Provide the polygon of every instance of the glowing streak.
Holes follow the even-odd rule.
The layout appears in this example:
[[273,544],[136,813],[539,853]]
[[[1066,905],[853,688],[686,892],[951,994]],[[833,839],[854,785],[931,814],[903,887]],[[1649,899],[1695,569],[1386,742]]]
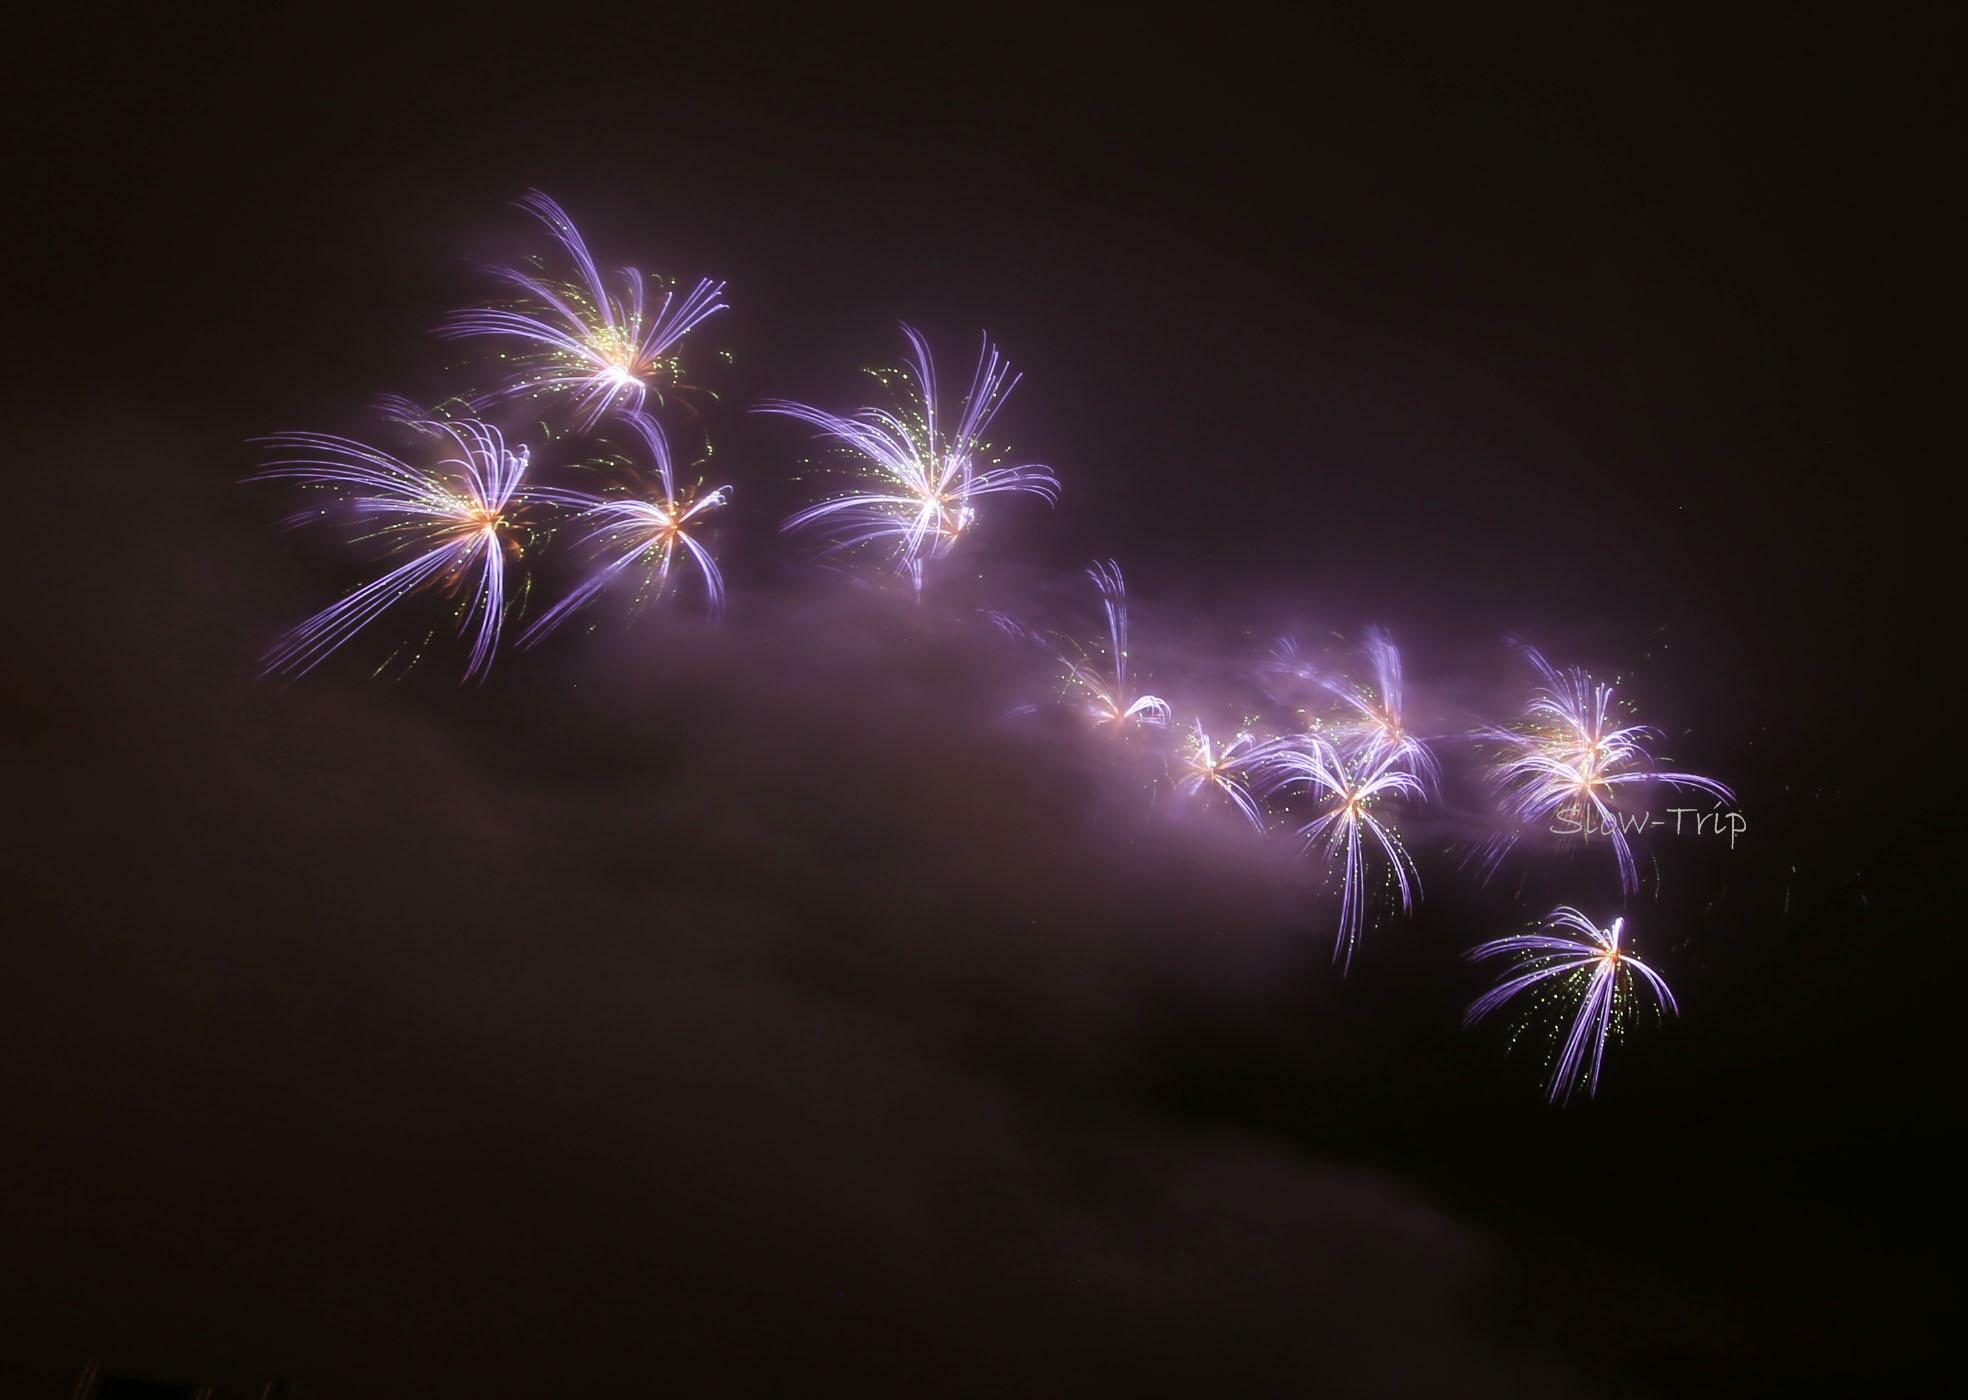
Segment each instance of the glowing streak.
[[[1509,976],[1469,1006],[1463,1025],[1471,1026],[1526,991],[1550,1009],[1561,1010],[1576,1002],[1547,1087],[1547,1099],[1554,1104],[1567,1102],[1581,1085],[1589,1098],[1597,1093],[1607,1039],[1630,1019],[1636,1004],[1636,987],[1646,986],[1658,1006],[1678,1015],[1678,1007],[1667,984],[1652,968],[1621,947],[1624,918],[1616,918],[1602,931],[1574,907],[1560,906],[1542,921],[1543,931],[1484,942],[1465,955],[1474,962],[1502,956],[1515,960]],[[1569,938],[1553,930],[1563,930],[1579,936]]]

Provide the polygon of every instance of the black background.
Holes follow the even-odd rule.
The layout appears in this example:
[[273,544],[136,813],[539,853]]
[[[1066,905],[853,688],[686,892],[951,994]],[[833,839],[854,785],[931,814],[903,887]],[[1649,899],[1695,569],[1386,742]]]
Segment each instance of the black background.
[[[783,1392],[1095,1394],[1842,1392],[1914,1386],[1931,1322],[1941,1128],[1924,1096],[1946,1003],[1918,967],[1941,946],[1914,897],[1945,833],[1880,795],[1922,706],[1896,687],[1889,622],[1931,607],[1908,521],[1911,249],[1935,199],[1939,44],[1927,27],[1622,19],[1387,26],[1353,14],[775,19],[644,7],[629,14],[309,10],[74,20],[20,44],[11,557],[14,926],[1,979],[1,1372],[21,1395],[52,1394],[85,1356],[159,1379],[294,1377],[314,1395]],[[1067,482],[1057,512],[1014,506],[980,552],[976,602],[1070,607],[1087,556],[1120,557],[1137,594],[1137,649],[1250,651],[1286,622],[1398,628],[1419,689],[1479,706],[1519,684],[1497,637],[1517,631],[1633,683],[1676,757],[1735,784],[1752,827],[1740,850],[1673,847],[1635,925],[1682,992],[1686,1017],[1623,1048],[1599,1103],[1559,1115],[1537,1103],[1535,1064],[1454,1027],[1471,982],[1453,956],[1516,905],[1464,889],[1438,851],[1419,918],[1381,928],[1346,983],[1331,975],[1289,872],[1229,841],[1119,821],[1097,773],[989,728],[1004,660],[968,628],[788,570],[771,523],[800,499],[796,434],[735,411],[763,393],[844,406],[903,317],[962,362],[984,325],[1025,373],[1003,431]],[[555,193],[606,260],[731,280],[716,435],[735,616],[718,635],[664,621],[513,661],[467,692],[434,667],[377,687],[354,656],[293,690],[253,682],[254,651],[343,577],[320,542],[276,533],[244,439],[277,428],[358,429],[377,390],[429,397],[447,382],[427,328],[479,286],[470,263],[526,236],[508,201],[532,185]]]

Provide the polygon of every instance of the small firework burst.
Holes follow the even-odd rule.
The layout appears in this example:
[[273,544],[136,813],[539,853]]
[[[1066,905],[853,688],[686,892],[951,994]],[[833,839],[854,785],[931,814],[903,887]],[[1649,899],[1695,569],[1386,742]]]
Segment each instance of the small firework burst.
[[679,486],[667,440],[656,420],[635,411],[622,417],[641,445],[649,474],[618,494],[600,495],[555,488],[537,488],[534,496],[572,511],[574,523],[588,527],[580,542],[602,560],[601,565],[522,633],[521,646],[534,646],[611,586],[633,584],[637,606],[663,597],[684,565],[693,568],[701,581],[708,613],[714,618],[722,613],[724,594],[722,576],[712,555],[696,537],[708,514],[729,501],[731,488],[725,485],[706,490],[700,481]]
[[1139,727],[1166,728],[1172,717],[1172,707],[1158,695],[1133,693],[1129,672],[1129,620],[1124,576],[1115,561],[1094,562],[1086,572],[1099,590],[1108,624],[1108,645],[1105,659],[1068,638],[1034,632],[1005,614],[991,613],[992,620],[1009,635],[1033,643],[1051,654],[1063,669],[1063,695],[1070,695],[1097,728],[1128,729]]
[[1229,743],[1217,748],[1199,720],[1193,723],[1193,732],[1184,742],[1177,759],[1178,773],[1174,785],[1176,793],[1195,800],[1221,794],[1260,834],[1266,829],[1263,810],[1251,787],[1254,769],[1262,762],[1265,752],[1264,743],[1250,732],[1239,732]]

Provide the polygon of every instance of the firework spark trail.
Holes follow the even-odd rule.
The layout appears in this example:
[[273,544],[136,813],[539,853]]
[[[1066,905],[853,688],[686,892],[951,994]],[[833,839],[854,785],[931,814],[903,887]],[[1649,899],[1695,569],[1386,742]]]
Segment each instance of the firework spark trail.
[[1727,802],[1734,794],[1725,784],[1701,775],[1658,770],[1645,743],[1659,732],[1649,725],[1617,726],[1611,713],[1616,687],[1596,681],[1580,667],[1557,671],[1534,648],[1521,648],[1544,681],[1532,696],[1515,728],[1484,728],[1476,736],[1499,746],[1502,755],[1490,765],[1489,776],[1503,810],[1519,828],[1492,839],[1485,853],[1485,866],[1492,871],[1523,833],[1564,823],[1589,837],[1595,817],[1616,854],[1622,894],[1630,895],[1639,889],[1638,870],[1616,800],[1620,788],[1654,783],[1699,791]]
[[1211,791],[1219,792],[1260,832],[1265,830],[1264,812],[1250,786],[1255,768],[1265,759],[1265,744],[1250,732],[1240,732],[1218,752],[1199,720],[1193,722],[1193,734],[1186,742],[1179,760],[1181,772],[1174,785],[1176,793],[1188,797],[1204,797]]
[[767,400],[756,411],[801,421],[854,457],[874,479],[874,488],[824,500],[795,513],[780,526],[787,533],[817,527],[831,536],[822,554],[831,555],[879,540],[894,540],[895,566],[921,593],[925,563],[945,557],[977,519],[976,497],[1022,491],[1055,503],[1060,483],[1049,468],[1038,463],[977,469],[978,459],[992,460],[984,434],[1019,380],[986,336],[954,430],[947,430],[941,420],[933,362],[927,342],[906,323],[901,328],[912,348],[901,371],[897,408],[865,407],[845,416],[786,400]]
[[714,619],[722,614],[724,595],[723,579],[714,558],[690,533],[707,513],[729,502],[731,487],[722,485],[700,495],[694,487],[679,491],[667,439],[656,421],[644,413],[632,412],[622,416],[638,436],[656,476],[658,491],[647,496],[603,496],[556,488],[536,488],[533,497],[576,511],[576,519],[591,526],[580,542],[606,558],[606,562],[533,623],[520,637],[522,647],[537,645],[577,611],[621,579],[636,577],[635,567],[641,565],[639,601],[659,599],[669,587],[680,555],[695,566],[705,586],[707,610]]
[[[514,515],[528,463],[527,448],[508,452],[498,429],[473,421],[412,423],[440,455],[430,467],[417,467],[363,443],[327,434],[289,433],[260,438],[276,455],[252,481],[289,481],[333,492],[358,521],[373,527],[359,538],[385,540],[393,553],[415,552],[414,557],[291,629],[266,653],[264,674],[304,675],[392,606],[428,586],[452,592],[470,583],[470,598],[459,614],[460,634],[476,626],[465,679],[484,679],[496,651],[506,606],[505,553],[519,550]],[[292,524],[318,519],[321,511],[289,517]]]
[[641,410],[648,392],[676,379],[674,349],[687,334],[726,306],[720,299],[726,284],[703,278],[684,296],[666,288],[654,308],[647,306],[643,274],[633,266],[619,269],[622,293],[611,292],[573,221],[554,200],[532,190],[518,204],[547,228],[573,265],[573,280],[558,280],[546,273],[497,264],[487,270],[521,292],[516,306],[472,308],[455,312],[440,325],[436,334],[445,339],[487,338],[517,344],[511,356],[513,371],[503,384],[472,402],[475,412],[513,397],[569,394],[582,432],[593,428],[610,409]]
[[1306,852],[1322,846],[1329,872],[1337,867],[1341,882],[1341,909],[1334,956],[1347,971],[1364,927],[1368,851],[1361,834],[1370,835],[1385,856],[1404,911],[1410,911],[1420,887],[1420,876],[1397,831],[1372,812],[1373,804],[1390,799],[1419,799],[1425,795],[1420,779],[1398,766],[1394,752],[1383,752],[1370,763],[1352,760],[1328,739],[1317,735],[1297,735],[1264,744],[1254,758],[1259,792],[1268,797],[1301,788],[1326,809],[1297,830]]
[[442,400],[428,407],[399,394],[382,393],[373,397],[370,404],[371,411],[386,421],[403,427],[414,428],[423,423],[438,421],[454,421],[473,417],[468,401],[454,398]]
[[[1548,1102],[1565,1104],[1580,1086],[1591,1097],[1597,1094],[1606,1042],[1633,1015],[1637,1002],[1636,986],[1644,985],[1652,992],[1656,1005],[1678,1015],[1678,1007],[1667,984],[1652,968],[1621,947],[1624,918],[1616,918],[1603,931],[1574,907],[1560,906],[1542,921],[1543,932],[1512,936],[1484,943],[1465,954],[1473,962],[1501,956],[1514,959],[1512,974],[1469,1006],[1463,1024],[1470,1027],[1524,992],[1557,1007],[1576,996],[1577,1004],[1547,1087]],[[1551,930],[1569,931],[1575,938]]]

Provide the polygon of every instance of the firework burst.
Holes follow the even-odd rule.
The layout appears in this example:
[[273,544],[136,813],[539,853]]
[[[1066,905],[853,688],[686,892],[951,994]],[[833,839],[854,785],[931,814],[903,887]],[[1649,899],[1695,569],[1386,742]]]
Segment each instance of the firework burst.
[[1369,627],[1362,644],[1373,673],[1373,683],[1367,686],[1339,676],[1320,675],[1317,682],[1351,711],[1326,730],[1357,761],[1370,768],[1389,758],[1415,775],[1428,789],[1439,791],[1441,769],[1429,745],[1409,730],[1405,720],[1405,688],[1401,653],[1386,629]]
[[[1335,673],[1303,656],[1290,638],[1279,639],[1259,672],[1272,681],[1300,681],[1324,691],[1341,702],[1345,710],[1332,721],[1314,718],[1317,731],[1334,742],[1352,761],[1375,768],[1383,757],[1392,756],[1398,764],[1419,778],[1430,791],[1440,792],[1440,765],[1429,744],[1409,730],[1405,717],[1405,690],[1402,657],[1390,634],[1380,626],[1367,628],[1362,646],[1374,677],[1369,685]],[[1267,686],[1276,699],[1284,698],[1275,686]]]
[[[274,457],[253,480],[288,481],[324,493],[358,525],[357,540],[380,542],[389,555],[410,558],[287,632],[265,655],[265,674],[306,674],[383,613],[412,594],[432,590],[455,602],[458,631],[473,635],[465,679],[483,678],[493,663],[507,605],[507,559],[521,554],[522,481],[528,466],[527,448],[509,451],[497,429],[473,420],[410,423],[428,448],[429,465],[414,465],[361,442],[326,434],[290,433],[261,438]],[[318,506],[289,517],[288,525],[316,522],[330,512]]]
[[870,487],[819,502],[796,513],[781,524],[784,532],[818,529],[829,537],[824,553],[832,554],[881,541],[892,542],[894,566],[921,592],[925,564],[948,554],[977,521],[976,499],[994,494],[1027,493],[1055,502],[1060,485],[1049,467],[1038,464],[1000,466],[984,434],[1019,380],[986,336],[973,377],[953,425],[942,415],[931,353],[922,335],[904,324],[911,351],[900,370],[874,375],[895,396],[895,408],[865,407],[845,416],[786,400],[767,400],[757,411],[802,421],[851,457],[870,480]]
[[488,338],[499,343],[508,376],[495,390],[473,401],[475,411],[509,399],[566,396],[585,432],[611,410],[641,410],[648,395],[676,383],[679,368],[674,349],[689,332],[726,306],[720,299],[726,284],[703,278],[686,295],[666,286],[652,299],[641,271],[629,266],[618,270],[619,291],[610,290],[573,221],[557,203],[541,192],[531,191],[518,204],[547,228],[571,266],[571,275],[556,275],[542,259],[530,267],[493,266],[489,272],[519,292],[512,305],[466,309],[452,314],[437,330],[446,339]]
[[[1108,624],[1109,649],[1105,662],[1067,639],[1063,648],[1032,637],[1048,648],[1065,669],[1065,687],[1077,695],[1086,714],[1098,727],[1166,727],[1172,717],[1172,707],[1158,695],[1133,693],[1128,673],[1129,620],[1124,577],[1117,563],[1111,560],[1092,564],[1086,572],[1099,590]],[[1016,624],[1000,618],[1000,622],[1018,630]]]
[[605,561],[571,592],[538,618],[521,636],[521,646],[534,646],[606,589],[625,581],[635,583],[637,606],[658,599],[669,590],[681,565],[694,568],[703,583],[708,613],[714,618],[722,613],[724,593],[722,578],[714,558],[694,536],[710,513],[730,500],[728,485],[705,491],[698,482],[679,489],[667,440],[656,420],[638,412],[623,416],[640,441],[654,477],[653,486],[621,495],[598,495],[553,488],[536,488],[533,496],[574,511],[574,520],[588,528],[580,542]]
[[1347,970],[1364,928],[1368,900],[1367,879],[1374,848],[1385,857],[1387,877],[1395,884],[1404,911],[1410,910],[1420,887],[1419,874],[1396,829],[1376,814],[1375,807],[1390,800],[1419,799],[1424,795],[1421,781],[1396,763],[1396,754],[1384,751],[1371,761],[1349,757],[1334,743],[1320,735],[1301,735],[1271,742],[1254,757],[1260,791],[1267,796],[1302,791],[1321,811],[1297,831],[1307,853],[1318,851],[1341,884],[1341,906],[1334,956]]
[[1655,1007],[1678,1015],[1678,1007],[1667,984],[1653,969],[1622,947],[1623,917],[1602,930],[1576,908],[1561,906],[1547,915],[1535,932],[1485,942],[1467,953],[1471,962],[1503,957],[1511,960],[1510,975],[1468,1007],[1463,1024],[1470,1027],[1520,995],[1529,994],[1537,1013],[1550,1013],[1561,1026],[1570,1015],[1546,1089],[1550,1103],[1565,1104],[1582,1087],[1589,1098],[1597,1093],[1607,1039],[1620,1033],[1649,995]]
[[1265,757],[1265,744],[1250,732],[1240,732],[1218,751],[1199,720],[1194,722],[1192,734],[1185,742],[1178,758],[1178,774],[1173,787],[1178,794],[1195,799],[1219,793],[1261,833],[1265,830],[1264,813],[1251,788],[1253,773]]
[[1585,840],[1602,833],[1616,854],[1622,893],[1632,895],[1640,883],[1630,837],[1647,823],[1647,813],[1621,813],[1621,792],[1644,785],[1661,785],[1702,792],[1725,802],[1734,798],[1728,786],[1701,775],[1657,769],[1646,744],[1659,732],[1647,725],[1620,725],[1614,716],[1615,686],[1597,682],[1581,668],[1555,669],[1532,647],[1523,650],[1543,680],[1515,727],[1482,729],[1477,736],[1494,744],[1500,752],[1488,773],[1503,811],[1517,829],[1491,841],[1486,863],[1492,868],[1523,833],[1542,829]]

